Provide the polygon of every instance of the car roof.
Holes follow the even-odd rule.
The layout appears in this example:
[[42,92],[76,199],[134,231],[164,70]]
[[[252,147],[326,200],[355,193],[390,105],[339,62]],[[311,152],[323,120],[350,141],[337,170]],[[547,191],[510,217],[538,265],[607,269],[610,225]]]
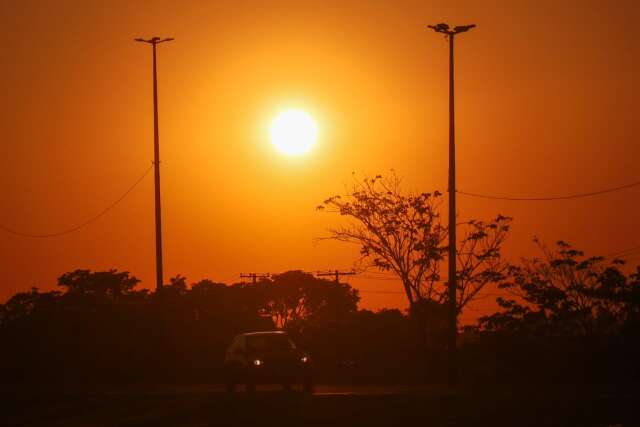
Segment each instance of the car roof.
[[281,331],[275,330],[277,331],[270,331],[252,332],[240,334],[242,336],[255,336],[274,335],[286,335],[286,331]]

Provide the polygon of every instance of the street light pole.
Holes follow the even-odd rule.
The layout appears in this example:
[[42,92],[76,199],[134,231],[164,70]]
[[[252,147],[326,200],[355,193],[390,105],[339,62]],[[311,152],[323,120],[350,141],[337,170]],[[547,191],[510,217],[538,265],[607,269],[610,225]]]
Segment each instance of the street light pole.
[[157,81],[156,48],[158,44],[175,40],[172,38],[161,39],[160,37],[154,37],[147,40],[138,37],[134,41],[147,43],[152,45],[153,61],[153,97],[154,119],[154,164],[155,198],[155,211],[156,275],[156,290],[159,295],[163,286],[163,263],[162,240],[161,205],[160,180],[160,166],[159,143],[158,108]]
[[456,215],[456,177],[455,146],[455,119],[454,96],[454,36],[459,33],[468,31],[476,25],[457,26],[452,29],[445,23],[427,26],[437,32],[445,34],[449,42],[449,171],[448,182],[449,204],[449,231],[448,282],[449,322],[449,330],[447,343],[448,355],[448,379],[450,384],[454,384],[458,381],[457,360],[457,280]]

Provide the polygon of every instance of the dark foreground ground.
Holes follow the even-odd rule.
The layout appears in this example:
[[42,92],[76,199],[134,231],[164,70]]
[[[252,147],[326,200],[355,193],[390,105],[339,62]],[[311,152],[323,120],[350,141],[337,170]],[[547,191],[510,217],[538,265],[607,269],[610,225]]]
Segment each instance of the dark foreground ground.
[[375,387],[319,386],[312,396],[295,391],[284,392],[272,387],[260,388],[254,395],[241,391],[229,396],[218,386],[99,387],[20,388],[5,386],[0,390],[0,426],[184,426],[188,427],[233,425],[278,426],[356,426],[360,425],[413,426],[418,422],[423,426],[640,426],[640,392],[635,388],[572,386],[509,387],[481,386],[452,389],[442,386],[412,387]]

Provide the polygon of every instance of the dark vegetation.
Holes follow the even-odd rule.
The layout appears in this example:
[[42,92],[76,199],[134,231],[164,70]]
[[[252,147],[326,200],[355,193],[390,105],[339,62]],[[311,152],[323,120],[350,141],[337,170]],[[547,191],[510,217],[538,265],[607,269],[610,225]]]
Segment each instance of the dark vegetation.
[[[417,322],[415,314],[393,310],[358,310],[359,293],[348,285],[325,280],[294,270],[254,284],[237,283],[229,286],[205,280],[188,285],[183,276],[173,278],[160,295],[137,289],[138,280],[127,272],[78,270],[63,275],[58,279],[59,291],[42,292],[37,289],[17,294],[0,307],[1,361],[3,382],[102,383],[220,383],[222,354],[235,333],[284,327],[313,355],[318,371],[318,381],[333,383],[415,383],[444,381],[444,311],[440,302],[425,299],[412,307],[425,313]],[[460,360],[463,380],[470,382],[621,382],[638,380],[640,348],[640,270],[626,275],[620,262],[588,257],[561,241],[556,251],[543,248],[544,257],[508,266],[497,286],[504,289],[498,301],[501,310],[462,330]],[[420,349],[420,336],[427,336],[429,345]]]
[[[0,308],[0,364],[3,382],[126,383],[220,383],[224,350],[236,333],[284,328],[313,356],[317,382],[367,384],[415,384],[446,381],[447,279],[440,276],[447,259],[447,228],[440,223],[439,193],[405,194],[401,188],[401,180],[394,174],[356,180],[347,195],[330,197],[320,208],[343,216],[343,225],[330,230],[328,238],[360,245],[360,267],[392,272],[398,277],[410,307],[406,313],[394,309],[375,312],[358,309],[359,292],[346,284],[321,279],[300,271],[290,271],[252,284],[238,283],[230,285],[204,280],[189,285],[183,275],[172,278],[159,294],[137,289],[138,279],[127,272],[78,270],[64,274],[58,280],[59,291],[42,292],[37,289],[16,294]],[[457,310],[459,314],[489,287],[497,295],[498,312],[481,317],[475,325],[465,325],[459,336],[459,371],[464,382],[547,383],[619,383],[640,380],[640,266],[634,272],[620,260],[588,256],[561,241],[552,250],[538,242],[543,257],[509,263],[502,258],[502,246],[510,230],[511,218],[499,215],[490,221],[470,220],[460,224],[457,265]]]
[[640,265],[631,274],[625,274],[623,261],[615,259],[607,261],[604,257],[588,257],[561,240],[555,249],[550,249],[539,243],[543,257],[525,260],[518,265],[511,265],[498,287],[504,290],[506,296],[496,298],[502,311],[481,318],[475,330],[478,346],[493,350],[497,356],[495,372],[497,378],[504,380],[523,378],[538,381],[591,382],[630,382],[640,380],[638,363],[640,352]]

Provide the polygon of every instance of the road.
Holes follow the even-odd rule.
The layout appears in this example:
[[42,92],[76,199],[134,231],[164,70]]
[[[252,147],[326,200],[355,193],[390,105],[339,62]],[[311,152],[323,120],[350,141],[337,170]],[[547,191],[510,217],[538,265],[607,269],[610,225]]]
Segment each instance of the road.
[[233,425],[284,426],[329,426],[384,425],[393,426],[412,425],[418,422],[426,426],[550,426],[565,425],[609,427],[640,425],[640,418],[636,412],[639,394],[613,387],[603,388],[568,386],[525,387],[521,388],[487,386],[465,387],[456,390],[441,386],[409,387],[369,386],[365,387],[343,386],[319,386],[311,396],[298,391],[284,392],[275,387],[262,387],[252,394],[241,391],[230,396],[219,386],[196,386],[72,387],[40,387],[18,388],[5,386],[0,389],[0,397],[5,408],[0,419],[0,426],[178,426],[192,427]]

